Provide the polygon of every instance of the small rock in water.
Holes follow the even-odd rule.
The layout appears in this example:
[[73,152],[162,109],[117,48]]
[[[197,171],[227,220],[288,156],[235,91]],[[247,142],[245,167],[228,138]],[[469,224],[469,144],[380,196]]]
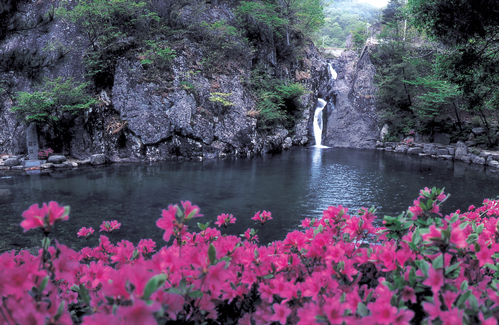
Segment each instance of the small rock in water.
[[67,160],[65,156],[61,155],[54,155],[49,157],[48,156],[47,162],[50,163],[59,164],[65,162]]
[[92,165],[98,165],[105,164],[106,162],[106,156],[103,154],[95,154],[93,155],[92,155],[90,160]]

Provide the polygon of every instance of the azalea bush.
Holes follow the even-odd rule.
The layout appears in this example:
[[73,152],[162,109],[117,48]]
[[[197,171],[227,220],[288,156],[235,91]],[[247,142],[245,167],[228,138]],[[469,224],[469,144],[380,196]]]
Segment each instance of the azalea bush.
[[[440,212],[440,205],[447,198],[442,190],[425,188],[407,211],[395,217],[384,216],[383,227],[374,227],[375,211],[363,208],[351,215],[345,206],[330,207],[323,212],[322,218],[302,221],[303,230],[290,231],[285,239],[263,246],[258,244],[257,230],[249,229],[239,237],[223,235],[219,229],[209,227],[209,222],[198,224],[200,231],[190,231],[185,223],[192,219],[203,220],[199,207],[188,201],[164,209],[156,224],[165,231],[163,238],[168,244],[160,248],[152,239],[143,239],[136,245],[126,240],[114,244],[103,234],[97,247],[87,247],[77,252],[50,238],[55,223],[68,219],[69,209],[52,202],[41,207],[35,204],[23,213],[24,220],[21,224],[25,231],[32,229],[44,232],[41,250],[35,256],[26,251],[0,254],[0,324],[283,324],[496,324],[499,308],[497,260],[499,256],[498,229],[499,201],[485,200],[482,206],[444,216]],[[258,211],[253,218],[256,227],[272,227],[271,212]],[[231,214],[221,214],[214,223],[219,227],[226,227],[237,221]],[[104,221],[100,231],[119,231],[119,222]],[[94,229],[83,227],[76,235],[84,237],[93,235]]]

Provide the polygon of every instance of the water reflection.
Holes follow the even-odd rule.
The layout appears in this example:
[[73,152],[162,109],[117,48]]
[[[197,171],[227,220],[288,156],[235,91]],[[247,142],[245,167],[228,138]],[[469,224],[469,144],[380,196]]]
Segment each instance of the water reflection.
[[[136,243],[142,238],[152,238],[162,245],[162,232],[154,226],[163,208],[186,199],[200,206],[205,217],[192,223],[193,231],[197,221],[214,223],[218,214],[231,212],[237,220],[235,225],[222,232],[238,235],[250,227],[258,229],[262,244],[284,238],[286,232],[297,228],[304,217],[320,217],[324,209],[331,205],[344,205],[352,212],[361,207],[377,207],[379,216],[397,214],[405,210],[417,196],[420,189],[426,186],[445,187],[452,195],[443,208],[445,214],[458,208],[465,209],[471,204],[479,205],[484,197],[497,197],[499,175],[480,166],[376,151],[333,148],[310,148],[292,149],[279,155],[268,155],[251,159],[233,159],[198,162],[170,162],[136,165],[114,165],[97,168],[91,167],[68,171],[57,170],[48,174],[28,175],[0,174],[0,183],[0,214],[2,221],[0,232],[0,250],[13,247],[13,238],[22,237],[36,245],[40,238],[32,232],[23,233],[19,226],[22,212],[32,204],[54,200],[71,207],[70,221],[57,228],[57,239],[76,248],[98,244],[98,236],[85,240],[76,238],[76,232],[84,226],[98,229],[103,220],[117,220],[122,223],[122,228],[110,238],[115,241],[126,238]],[[250,219],[259,210],[272,211],[274,219],[262,228]]]

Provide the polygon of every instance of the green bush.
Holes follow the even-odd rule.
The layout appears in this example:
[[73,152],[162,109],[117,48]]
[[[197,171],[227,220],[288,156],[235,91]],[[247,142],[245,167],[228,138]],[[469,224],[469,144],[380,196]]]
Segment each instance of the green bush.
[[292,128],[296,119],[301,115],[301,104],[299,99],[305,92],[305,87],[301,84],[292,82],[288,80],[274,79],[270,77],[261,69],[258,67],[252,72],[251,85],[258,98],[257,103],[255,108],[258,113],[258,127],[262,129],[268,129],[280,124],[287,128]]
[[27,124],[35,123],[40,126],[48,126],[53,130],[55,139],[64,140],[67,136],[67,132],[69,127],[68,123],[76,117],[76,115],[90,108],[97,101],[93,97],[87,94],[85,90],[87,83],[81,83],[76,81],[72,78],[64,79],[61,77],[52,80],[46,79],[43,85],[38,90],[31,93],[27,92],[18,92],[16,95],[16,105],[10,109],[14,112]]

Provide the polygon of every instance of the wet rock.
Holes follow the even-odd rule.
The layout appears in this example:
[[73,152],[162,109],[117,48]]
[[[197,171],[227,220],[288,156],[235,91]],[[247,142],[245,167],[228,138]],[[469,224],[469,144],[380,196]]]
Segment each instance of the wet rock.
[[49,157],[48,156],[47,162],[50,163],[56,164],[60,164],[66,161],[67,160],[65,156],[61,155],[53,155]]
[[499,162],[495,160],[490,160],[492,161],[489,161],[488,160],[487,165],[494,168],[499,168]]
[[408,151],[409,147],[408,145],[398,145],[394,150],[395,152],[402,153],[406,153]]
[[440,148],[438,149],[436,154],[439,156],[448,155],[449,153],[447,149],[448,148]]
[[422,152],[422,148],[418,147],[412,147],[407,150],[408,155],[409,154],[411,154],[416,155],[421,153]]
[[484,165],[485,163],[485,158],[477,156],[478,155],[472,155],[471,158],[471,162],[475,164]]
[[460,160],[463,156],[467,155],[468,151],[468,149],[464,142],[458,141],[456,145],[455,154],[454,154],[456,159]]
[[337,147],[367,148],[375,149],[376,141],[380,140],[381,131],[378,125],[377,112],[375,104],[376,87],[374,83],[375,68],[370,59],[369,50],[364,51],[359,55],[353,51],[348,50],[343,52],[339,58],[333,61],[333,66],[337,73],[337,79],[333,81],[331,89],[323,98],[329,103],[324,110],[325,119],[323,145]]
[[90,163],[93,165],[101,165],[106,163],[106,158],[105,154],[93,154],[90,159]]
[[425,153],[431,155],[436,155],[438,150],[438,148],[435,144],[431,144],[431,143],[429,144],[424,144],[423,149],[423,153]]
[[10,167],[19,165],[21,164],[21,160],[17,157],[11,157],[4,161],[4,166],[10,166]]
[[472,129],[473,135],[474,133],[477,137],[478,136],[482,135],[486,133],[486,129],[483,127],[477,127]]
[[286,137],[282,145],[283,149],[286,150],[292,147],[292,141],[290,137]]

